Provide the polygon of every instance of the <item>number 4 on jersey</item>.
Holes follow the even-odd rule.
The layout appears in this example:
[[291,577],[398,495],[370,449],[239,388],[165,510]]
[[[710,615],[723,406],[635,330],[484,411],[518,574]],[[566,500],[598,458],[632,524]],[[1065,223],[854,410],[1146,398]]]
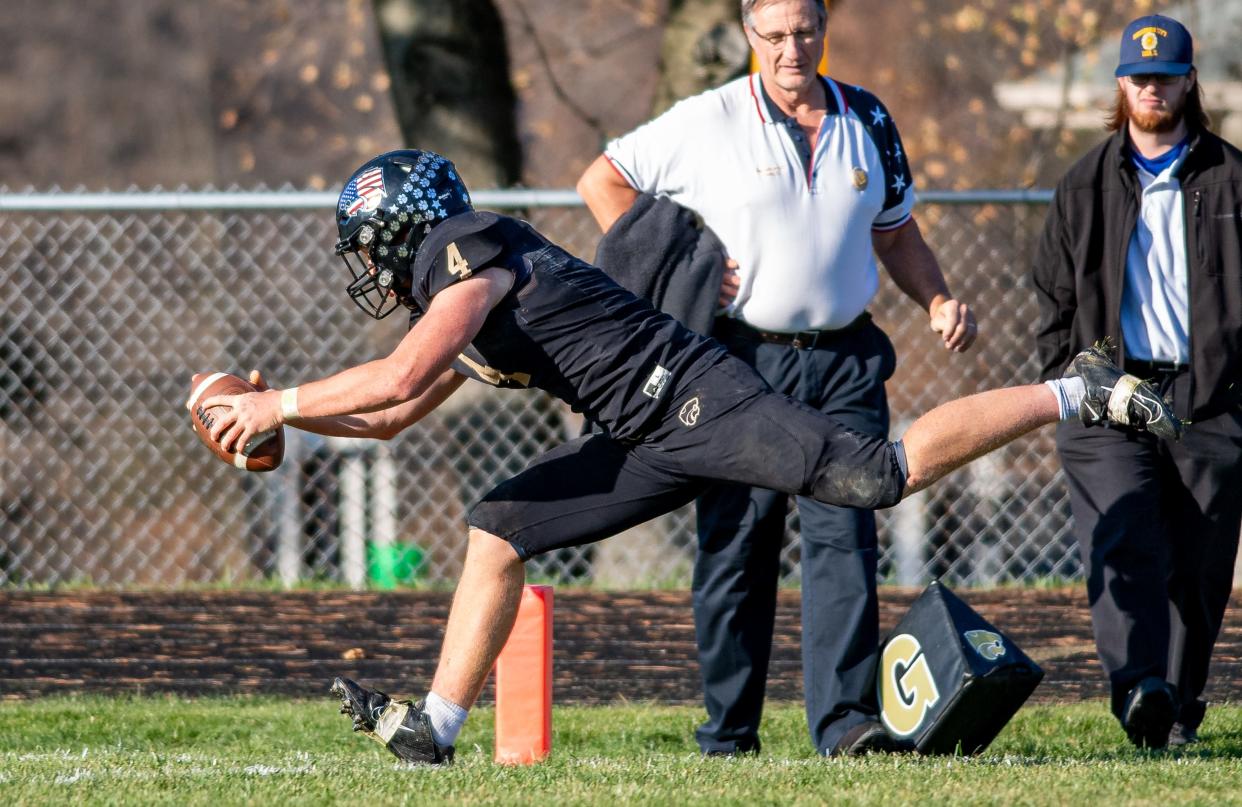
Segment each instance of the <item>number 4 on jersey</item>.
[[470,277],[472,273],[468,262],[462,255],[455,242],[450,242],[445,250],[448,261],[448,271],[462,280]]

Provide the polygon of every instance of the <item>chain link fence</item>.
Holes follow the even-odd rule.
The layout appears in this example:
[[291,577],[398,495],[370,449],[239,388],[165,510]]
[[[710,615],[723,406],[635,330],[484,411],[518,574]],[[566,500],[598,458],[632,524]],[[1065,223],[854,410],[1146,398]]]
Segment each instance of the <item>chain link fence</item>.
[[[206,193],[0,194],[0,586],[179,586],[331,583],[357,587],[452,582],[461,568],[465,512],[482,493],[582,427],[577,417],[542,393],[494,390],[470,383],[435,414],[391,442],[334,440],[287,429],[287,461],[272,474],[243,474],[216,461],[197,442],[183,407],[193,372],[260,368],[275,387],[319,377],[389,351],[404,331],[400,315],[374,324],[345,300],[346,270],[332,254],[334,193]],[[1044,215],[1045,193],[925,194],[918,218],[958,297],[972,304],[981,322],[981,340],[968,355],[946,354],[921,313],[886,280],[871,310],[896,345],[900,364],[889,386],[895,432],[935,403],[983,389],[1034,380],[1034,306],[1026,267]],[[1081,575],[1049,428],[988,456],[880,515],[882,579],[914,584],[936,576],[959,585],[1074,578]],[[532,562],[531,578],[612,587],[687,586],[694,554],[693,508],[685,508],[597,545],[555,553]],[[573,192],[487,191],[475,194],[478,206],[512,212],[585,258],[593,256],[598,232]],[[798,518],[791,506],[783,555],[784,582],[799,581]]]

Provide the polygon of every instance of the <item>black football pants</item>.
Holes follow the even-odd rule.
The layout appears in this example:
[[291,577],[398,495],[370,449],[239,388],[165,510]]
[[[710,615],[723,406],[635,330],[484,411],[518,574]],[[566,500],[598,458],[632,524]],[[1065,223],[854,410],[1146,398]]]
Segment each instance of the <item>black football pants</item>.
[[730,355],[697,377],[679,379],[669,406],[640,443],[625,444],[600,433],[572,440],[537,457],[520,473],[494,487],[468,514],[469,525],[507,540],[523,561],[552,550],[599,541],[688,503],[711,483],[759,485],[821,500],[867,508],[889,507],[900,500],[906,480],[899,448],[885,439],[853,429],[820,411],[771,390],[748,364]]

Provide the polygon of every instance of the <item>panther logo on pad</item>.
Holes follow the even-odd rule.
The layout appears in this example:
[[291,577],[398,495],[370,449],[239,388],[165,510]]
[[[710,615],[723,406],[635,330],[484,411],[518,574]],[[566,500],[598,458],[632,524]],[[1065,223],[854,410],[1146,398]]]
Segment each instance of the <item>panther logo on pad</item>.
[[989,661],[995,661],[1006,653],[1003,638],[996,632],[981,629],[966,631],[963,636],[980,656]]

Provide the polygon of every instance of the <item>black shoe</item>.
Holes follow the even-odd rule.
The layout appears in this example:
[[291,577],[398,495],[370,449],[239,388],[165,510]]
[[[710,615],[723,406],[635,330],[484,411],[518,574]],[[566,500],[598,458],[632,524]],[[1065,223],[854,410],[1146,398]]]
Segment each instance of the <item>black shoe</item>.
[[1179,722],[1176,722],[1170,731],[1168,739],[1168,747],[1180,747],[1192,744],[1197,744],[1199,740],[1196,729],[1192,728],[1188,728]]
[[850,728],[832,748],[828,756],[859,756],[876,753],[895,753],[902,750],[901,746],[887,731],[881,723],[875,720],[867,720]]
[[742,747],[731,749],[711,749],[702,751],[702,756],[716,758],[724,757],[728,758],[741,757],[758,757],[760,749],[757,744],[752,746]]
[[1177,714],[1177,701],[1175,689],[1168,682],[1153,676],[1144,679],[1129,692],[1122,713],[1122,724],[1131,742],[1140,748],[1158,749],[1167,746]]
[[1124,373],[1109,357],[1110,344],[1105,340],[1079,353],[1072,361],[1065,377],[1081,377],[1086,387],[1086,396],[1080,405],[1080,419],[1087,426],[1111,423],[1151,432],[1155,436],[1174,441],[1180,440],[1182,424],[1165,402],[1151,385],[1135,376]]
[[699,738],[701,752],[704,757],[747,757],[758,756],[761,748],[761,744],[758,737],[753,737],[729,741],[710,740],[706,738]]
[[452,746],[442,746],[435,743],[428,718],[421,702],[395,701],[384,693],[364,687],[347,678],[335,678],[330,691],[342,699],[341,713],[351,717],[354,731],[360,731],[383,745],[402,761],[424,764],[446,764],[452,761],[456,749]]

